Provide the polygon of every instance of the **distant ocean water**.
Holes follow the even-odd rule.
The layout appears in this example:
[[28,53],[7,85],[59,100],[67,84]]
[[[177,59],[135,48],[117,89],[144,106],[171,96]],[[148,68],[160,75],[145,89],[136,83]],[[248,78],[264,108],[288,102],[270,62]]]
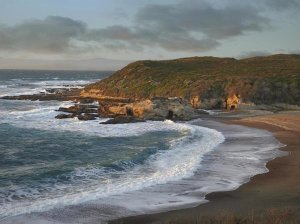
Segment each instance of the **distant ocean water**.
[[[56,208],[64,211],[69,206],[80,206],[88,206],[87,203],[94,202],[115,211],[107,214],[107,209],[97,214],[104,220],[124,215],[135,214],[192,205],[204,201],[204,195],[212,191],[233,189],[257,173],[266,172],[265,163],[280,153],[274,149],[281,146],[270,133],[236,126],[230,128],[215,122],[196,121],[187,123],[175,123],[171,121],[159,122],[151,121],[144,123],[113,125],[99,125],[101,119],[94,121],[81,121],[75,119],[57,120],[53,118],[59,113],[54,110],[61,106],[73,105],[71,102],[62,102],[18,101],[0,100],[0,223],[24,215],[28,218],[28,214],[35,212],[48,212],[56,223],[64,222],[55,218]],[[0,96],[39,93],[51,88],[65,88],[80,87],[108,76],[111,72],[16,71],[3,69],[0,73]]]

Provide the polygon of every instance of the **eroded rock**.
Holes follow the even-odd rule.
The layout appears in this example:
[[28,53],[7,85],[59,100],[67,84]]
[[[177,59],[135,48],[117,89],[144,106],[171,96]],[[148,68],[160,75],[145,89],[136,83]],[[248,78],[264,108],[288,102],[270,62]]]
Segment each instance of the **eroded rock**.
[[201,102],[200,97],[198,96],[193,96],[190,101],[191,104],[193,108],[197,109],[200,108]]
[[124,116],[139,118],[149,120],[162,120],[166,119],[177,120],[189,120],[193,118],[195,114],[193,109],[191,105],[187,101],[180,98],[169,98],[157,97],[150,99],[144,100],[132,103],[128,103],[104,102],[99,102],[98,115],[101,117],[120,117],[118,116],[126,117]]
[[226,100],[226,109],[229,110],[233,110],[237,109],[239,104],[240,104],[240,100],[238,96],[234,94],[233,94],[229,96],[228,96]]

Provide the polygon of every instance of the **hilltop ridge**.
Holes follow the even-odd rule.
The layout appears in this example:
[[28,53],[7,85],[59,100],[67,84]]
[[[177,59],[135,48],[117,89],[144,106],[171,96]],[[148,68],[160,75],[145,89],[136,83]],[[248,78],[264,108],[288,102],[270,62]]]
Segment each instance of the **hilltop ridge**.
[[243,59],[208,57],[195,57],[170,60],[154,61],[149,60],[133,62],[122,69],[116,72],[111,76],[98,82],[86,86],[81,95],[87,97],[112,97],[127,98],[133,100],[138,100],[147,99],[155,97],[179,97],[187,100],[198,99],[200,107],[207,108],[215,108],[222,107],[228,96],[237,95],[245,102],[257,104],[267,104],[282,103],[296,105],[300,105],[300,55],[294,54],[287,55],[282,54],[268,56]]

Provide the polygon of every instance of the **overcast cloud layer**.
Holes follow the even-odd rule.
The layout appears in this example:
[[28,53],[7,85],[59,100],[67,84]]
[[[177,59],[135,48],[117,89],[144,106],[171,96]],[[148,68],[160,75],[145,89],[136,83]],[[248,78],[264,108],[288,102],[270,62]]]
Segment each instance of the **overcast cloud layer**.
[[[14,55],[24,52],[35,54],[52,55],[85,55],[91,52],[102,56],[108,52],[141,52],[150,49],[157,49],[167,52],[182,52],[195,54],[209,51],[218,48],[227,40],[252,33],[259,33],[277,28],[274,24],[272,14],[298,11],[300,7],[299,0],[288,0],[238,1],[234,0],[218,1],[185,0],[172,4],[147,4],[138,9],[136,13],[130,16],[130,25],[119,24],[95,29],[90,28],[88,24],[73,18],[49,15],[43,19],[30,19],[13,26],[0,25],[0,51]],[[265,48],[260,50],[265,52]]]

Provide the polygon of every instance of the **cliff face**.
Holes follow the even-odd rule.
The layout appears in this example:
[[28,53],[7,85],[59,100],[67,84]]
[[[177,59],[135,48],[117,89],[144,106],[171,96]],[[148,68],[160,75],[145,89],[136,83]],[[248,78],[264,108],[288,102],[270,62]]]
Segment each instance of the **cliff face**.
[[200,108],[214,108],[226,107],[226,99],[231,96],[237,95],[242,102],[251,102],[257,104],[268,104],[283,103],[296,105],[300,105],[300,55],[274,55],[266,57],[260,57],[238,60],[231,58],[197,57],[165,61],[141,61],[135,62],[118,71],[108,78],[87,86],[81,94],[88,97],[117,97],[132,100],[137,100],[148,99],[154,97],[180,97],[185,99]]

